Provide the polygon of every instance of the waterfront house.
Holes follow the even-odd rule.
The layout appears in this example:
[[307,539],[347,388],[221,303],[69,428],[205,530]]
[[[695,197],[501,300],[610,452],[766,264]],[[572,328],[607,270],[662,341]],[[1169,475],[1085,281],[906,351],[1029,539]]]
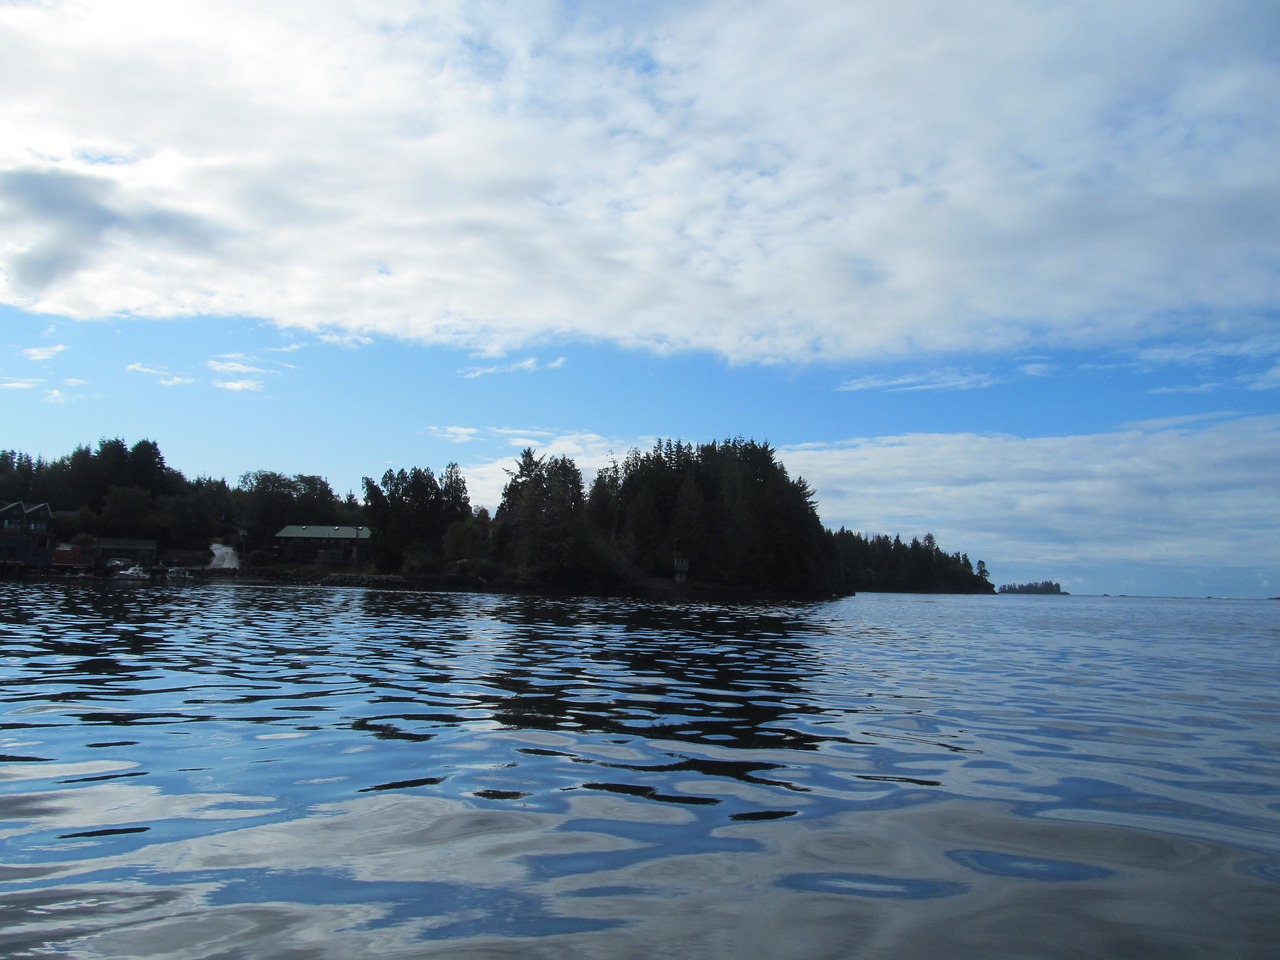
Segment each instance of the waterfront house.
[[52,511],[48,503],[29,505],[19,501],[0,506],[0,563],[44,567],[51,565],[53,554]]

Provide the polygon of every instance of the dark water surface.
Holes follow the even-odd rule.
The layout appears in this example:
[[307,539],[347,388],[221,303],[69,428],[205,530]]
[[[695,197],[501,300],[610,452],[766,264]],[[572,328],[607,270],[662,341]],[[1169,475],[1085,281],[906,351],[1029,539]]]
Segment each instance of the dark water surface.
[[0,584],[0,955],[9,958],[697,957],[712,958],[1268,957],[1280,956],[1280,604],[1261,601],[874,596],[792,607],[671,607],[641,603],[218,585]]

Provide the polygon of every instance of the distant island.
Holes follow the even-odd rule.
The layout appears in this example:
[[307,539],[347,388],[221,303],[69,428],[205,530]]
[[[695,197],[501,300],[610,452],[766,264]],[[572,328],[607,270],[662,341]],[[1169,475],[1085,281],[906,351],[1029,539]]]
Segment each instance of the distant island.
[[[202,566],[216,542],[238,551],[246,574],[312,580],[326,571],[347,581],[377,578],[460,589],[487,589],[499,585],[538,590],[795,598],[849,595],[858,591],[993,594],[987,566],[959,552],[946,554],[930,533],[910,539],[824,528],[816,511],[814,492],[802,478],[792,478],[770,445],[738,437],[697,445],[666,439],[607,464],[588,485],[573,460],[525,449],[514,463],[495,513],[472,506],[463,474],[455,462],[438,474],[420,466],[363,478],[363,497],[336,495],[324,477],[261,471],[245,473],[233,488],[225,479],[189,478],[167,464],[156,442],[105,439],[52,461],[0,449],[0,508],[15,539],[4,565],[17,574],[34,567],[56,568],[54,555],[90,557],[100,570],[129,556],[125,543],[149,544],[153,564]],[[17,538],[33,533],[37,523],[42,536],[18,547]]]
[[1070,595],[1062,590],[1059,583],[1050,581],[1043,581],[1038,583],[1009,584],[1001,585],[998,589],[998,594],[1033,594]]

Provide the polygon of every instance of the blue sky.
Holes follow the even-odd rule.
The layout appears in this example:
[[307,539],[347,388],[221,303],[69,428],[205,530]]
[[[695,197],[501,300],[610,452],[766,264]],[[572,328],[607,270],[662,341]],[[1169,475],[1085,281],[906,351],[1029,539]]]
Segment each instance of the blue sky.
[[185,474],[236,477],[255,468],[324,475],[340,494],[390,467],[462,465],[475,502],[496,506],[506,468],[523,445],[574,456],[589,480],[600,463],[657,439],[767,438],[816,489],[824,522],[868,532],[935,533],[943,547],[985,559],[998,583],[1053,578],[1075,592],[1274,596],[1280,588],[1280,52],[1280,8],[1269,2],[739,4],[416,3],[0,2],[0,397],[7,423],[0,445],[55,457],[104,437],[151,438]]

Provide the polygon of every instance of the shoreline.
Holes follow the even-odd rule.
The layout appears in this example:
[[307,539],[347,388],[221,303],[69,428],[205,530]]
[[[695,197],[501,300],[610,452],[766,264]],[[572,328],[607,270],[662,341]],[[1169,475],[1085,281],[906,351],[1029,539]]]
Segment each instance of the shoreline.
[[581,597],[656,600],[679,602],[744,603],[813,602],[855,595],[787,594],[725,585],[690,582],[681,583],[657,578],[634,581],[623,586],[611,588],[594,588],[578,585],[558,585],[504,577],[486,578],[471,574],[361,574],[299,570],[260,570],[249,573],[229,570],[199,577],[205,581],[264,585],[346,587],[414,592],[482,593],[553,597]]
[[354,588],[412,592],[483,593],[519,596],[617,598],[689,603],[792,603],[831,600],[856,594],[791,594],[741,587],[654,578],[634,581],[620,587],[596,588],[580,585],[559,585],[502,577],[485,578],[474,574],[429,574],[415,575],[341,572],[316,569],[256,569],[206,567],[197,569],[186,568],[180,576],[157,576],[147,580],[130,580],[113,576],[97,576],[66,572],[28,569],[3,579],[33,582],[163,584],[239,584],[243,585]]

